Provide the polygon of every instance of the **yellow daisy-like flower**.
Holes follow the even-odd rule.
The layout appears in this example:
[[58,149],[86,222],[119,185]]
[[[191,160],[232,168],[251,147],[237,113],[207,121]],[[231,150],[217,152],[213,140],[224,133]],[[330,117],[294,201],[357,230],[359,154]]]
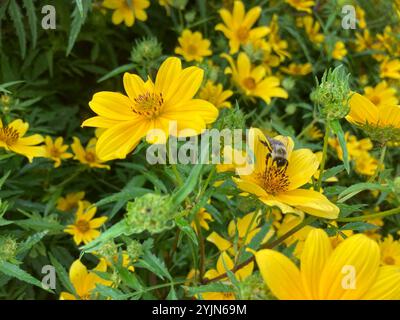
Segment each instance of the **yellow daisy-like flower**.
[[[207,238],[207,240],[217,246],[217,247],[221,252],[226,251],[233,255],[236,255],[234,243],[235,235],[237,234],[238,238],[237,247],[236,249],[239,250],[249,244],[254,237],[262,229],[258,226],[261,215],[261,211],[260,211],[247,214],[241,218],[238,218],[237,221],[233,220],[229,223],[228,228],[228,233],[230,240],[225,239],[216,232],[212,232]],[[271,228],[265,236],[261,243],[264,243],[273,236],[274,232],[273,228]]]
[[315,4],[315,2],[310,0],[286,0],[284,1],[297,10],[300,11],[306,12],[310,14],[312,13],[312,8]]
[[[217,260],[216,269],[209,270],[205,273],[204,277],[208,279],[212,279],[217,277],[225,273],[230,270],[234,267],[234,263],[231,258],[226,252],[222,252]],[[236,298],[234,292],[206,292],[201,294],[204,300],[235,300]],[[238,281],[242,281],[252,274],[254,266],[253,262],[249,263],[249,264],[235,272],[234,274]],[[220,280],[226,283],[230,283],[227,277]]]
[[310,41],[318,45],[324,41],[324,35],[320,32],[321,26],[319,22],[314,20],[312,16],[304,16],[306,17],[299,18],[295,21],[298,27],[303,27]]
[[[197,218],[199,222],[200,227],[208,231],[209,229],[208,221],[209,222],[214,221],[214,220],[211,214],[207,212],[205,208],[201,208],[197,213]],[[191,224],[191,225],[197,234],[198,233],[197,226],[195,221],[194,220]]]
[[97,275],[94,271],[101,272],[107,272],[107,266],[105,260],[100,260],[99,264],[92,270],[88,271],[86,267],[82,264],[80,260],[75,260],[72,264],[69,271],[69,277],[72,284],[75,290],[77,296],[71,293],[65,292],[61,292],[60,296],[60,300],[90,300],[96,298],[93,291],[98,283],[105,286],[111,286],[112,282],[104,279]]
[[361,234],[354,235],[347,238],[334,249],[326,232],[321,229],[314,229],[309,234],[305,242],[303,251],[300,260],[300,269],[292,261],[280,252],[268,249],[257,252],[256,261],[265,282],[272,292],[278,299],[287,300],[309,299],[314,300],[383,300],[400,299],[400,268],[395,266],[386,266],[380,267],[380,255],[379,248],[376,242]]
[[175,53],[183,56],[185,60],[189,62],[194,60],[200,62],[202,61],[205,56],[209,56],[213,53],[210,49],[210,42],[208,39],[204,39],[201,33],[197,31],[192,33],[190,30],[186,29],[182,31],[182,35],[178,39],[180,46],[175,48]]
[[400,78],[400,60],[398,59],[394,59],[390,60],[388,59],[384,59],[380,66],[380,77],[383,78],[390,78],[399,80]]
[[374,48],[374,40],[371,35],[369,30],[368,29],[364,29],[362,33],[357,32],[356,34],[355,49],[356,52],[361,52],[366,50],[370,50]]
[[[135,269],[129,256],[126,252],[127,251],[123,251],[121,254],[122,261],[121,262],[122,267],[127,269],[132,272],[136,271],[135,270]],[[117,254],[113,257],[112,257],[111,261],[106,259],[107,258],[102,258],[102,260],[105,260],[107,265],[107,266],[111,267],[113,264],[117,264],[119,261],[119,254]]]
[[76,192],[67,194],[65,197],[60,197],[57,202],[57,209],[63,211],[69,211],[73,209],[77,209],[80,201],[84,204],[84,208],[90,207],[90,203],[87,201],[83,200],[85,196],[85,191],[80,191],[82,192]]
[[[366,153],[373,148],[373,143],[369,138],[365,138],[358,141],[356,136],[350,134],[350,132],[346,132],[344,136],[349,157],[350,161],[356,159]],[[339,159],[343,161],[343,152],[337,138],[329,138],[329,145],[334,148]]]
[[78,245],[83,242],[85,244],[86,244],[98,237],[100,235],[100,231],[96,230],[104,224],[107,219],[107,217],[92,218],[96,215],[97,208],[93,206],[87,209],[84,208],[84,204],[79,201],[74,224],[68,225],[64,231],[69,234],[73,235],[74,242]]
[[231,103],[226,99],[229,99],[233,94],[234,93],[230,90],[224,90],[222,84],[215,84],[210,80],[207,81],[207,82],[200,91],[199,96],[199,98],[208,101],[218,108],[220,109],[225,107],[226,108],[231,108]]
[[365,29],[367,26],[365,18],[365,12],[360,6],[356,6],[356,11],[357,23],[360,29]]
[[373,140],[378,140],[382,142],[386,141],[396,141],[400,140],[400,106],[384,105],[379,108],[367,98],[355,92],[351,97],[349,103],[350,107],[350,111],[346,118],[349,122],[359,126],[370,135]]
[[73,137],[73,143],[71,146],[71,148],[75,154],[74,159],[79,161],[81,163],[87,165],[92,168],[103,168],[110,169],[110,166],[103,164],[104,161],[100,160],[96,152],[97,138],[91,138],[85,148],[82,145],[78,137]]
[[383,241],[379,241],[379,245],[381,253],[381,263],[384,265],[393,265],[400,266],[400,241],[396,240],[394,240],[392,235],[389,234]]
[[332,57],[337,60],[344,60],[342,59],[346,56],[347,52],[345,45],[342,41],[337,41],[334,46],[334,48],[332,52]]
[[38,134],[30,135],[32,136],[24,137],[24,136],[28,130],[29,124],[19,119],[13,121],[6,126],[4,126],[0,118],[0,148],[4,148],[5,150],[20,154],[28,158],[29,162],[32,162],[33,158],[38,157],[45,157],[45,150],[43,146],[36,146],[44,140],[42,136]]
[[303,76],[308,74],[312,72],[312,66],[310,63],[300,64],[292,63],[287,67],[281,67],[280,69],[281,71],[290,75],[299,76]]
[[313,125],[305,132],[306,137],[310,139],[311,140],[320,140],[324,135],[323,133],[317,126]]
[[364,96],[369,99],[372,103],[376,105],[378,108],[387,105],[397,105],[399,101],[398,100],[396,96],[396,90],[388,85],[386,81],[383,81],[379,83],[374,87],[365,87],[364,92],[365,90]]
[[63,142],[63,137],[58,137],[53,141],[51,137],[50,136],[46,136],[44,142],[45,140],[45,148],[46,152],[45,157],[48,158],[52,159],[55,163],[54,162],[54,167],[56,168],[60,166],[63,159],[68,159],[74,156],[70,153],[66,152],[67,148],[68,150],[68,145],[64,145]]
[[251,8],[246,14],[244,5],[242,1],[234,1],[233,9],[232,13],[225,9],[219,10],[219,13],[224,23],[217,24],[215,30],[221,31],[224,33],[225,37],[229,39],[230,50],[230,54],[233,54],[239,51],[240,46],[253,42],[266,36],[270,30],[268,27],[264,26],[253,28],[254,25],[260,16],[262,9],[258,6]]
[[225,73],[232,74],[232,79],[238,88],[242,90],[246,96],[253,97],[258,97],[264,100],[268,105],[271,101],[271,98],[275,97],[284,98],[284,99],[288,98],[288,94],[284,89],[280,87],[280,82],[279,78],[272,76],[266,76],[266,69],[262,66],[252,66],[250,59],[243,51],[238,55],[237,64],[233,61],[232,57],[226,54],[222,54],[221,56],[227,59],[231,67],[226,68]]
[[[178,58],[172,57],[165,60],[158,71],[155,82],[149,79],[145,82],[137,75],[125,73],[124,78],[124,86],[128,96],[114,92],[100,92],[95,94],[89,104],[91,109],[99,115],[85,121],[81,126],[108,128],[101,135],[96,145],[96,152],[100,159],[107,160],[119,158],[123,159],[136,147],[140,140],[153,130],[162,130],[168,137],[170,123],[176,122],[178,137],[202,133],[206,129],[207,125],[215,121],[218,115],[218,109],[209,102],[201,99],[193,99],[201,85],[203,78],[203,70],[197,67],[190,67],[182,69],[181,62]],[[159,141],[153,137],[147,137],[149,142],[153,143]]]
[[268,147],[269,143],[267,139],[259,129],[251,128],[249,134],[250,142],[254,143],[251,148],[255,158],[254,168],[251,174],[242,175],[234,180],[239,188],[244,191],[253,194],[258,197],[261,201],[270,206],[280,208],[283,213],[303,211],[312,215],[329,219],[337,219],[339,212],[339,208],[332,203],[322,194],[316,191],[308,189],[300,189],[303,185],[307,184],[318,169],[319,163],[317,156],[310,149],[303,149],[293,150],[294,146],[293,140],[289,137],[279,136],[273,138],[282,144],[286,150],[287,165],[278,165],[272,157]]
[[131,27],[135,23],[135,19],[142,21],[147,20],[147,15],[144,9],[148,8],[150,5],[150,1],[146,0],[104,0],[103,7],[113,10],[112,20],[113,24],[118,25],[124,22],[126,26]]
[[377,170],[379,165],[379,161],[368,153],[369,152],[365,152],[355,159],[355,170],[358,174],[368,176],[373,176],[376,171]]

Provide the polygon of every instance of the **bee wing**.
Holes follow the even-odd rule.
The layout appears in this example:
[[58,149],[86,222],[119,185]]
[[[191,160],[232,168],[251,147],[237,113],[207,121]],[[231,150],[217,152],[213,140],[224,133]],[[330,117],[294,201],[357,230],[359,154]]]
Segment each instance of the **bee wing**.
[[292,139],[290,137],[280,135],[273,138],[279,141],[284,144],[285,148],[287,152],[287,153],[289,157],[294,147],[294,143]]

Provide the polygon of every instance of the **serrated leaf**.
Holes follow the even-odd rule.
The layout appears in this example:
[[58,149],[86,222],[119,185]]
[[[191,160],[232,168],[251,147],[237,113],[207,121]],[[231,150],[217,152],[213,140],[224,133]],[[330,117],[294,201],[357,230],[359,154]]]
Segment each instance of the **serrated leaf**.
[[24,20],[19,6],[16,1],[17,0],[10,0],[8,12],[14,24],[16,30],[20,48],[21,57],[25,59],[26,51],[26,36],[24,27],[23,22]]
[[24,282],[31,284],[40,288],[44,290],[52,292],[51,290],[47,290],[43,288],[41,281],[35,278],[15,264],[10,263],[6,261],[0,261],[0,272],[9,276],[17,279]]
[[91,7],[91,1],[86,1],[80,3],[82,6],[82,15],[78,3],[76,3],[75,7],[72,14],[72,18],[68,43],[66,54],[67,57],[71,52],[74,46],[78,36],[82,27],[85,22],[89,8]]
[[75,289],[70,280],[67,272],[65,269],[57,259],[50,253],[49,252],[49,256],[51,264],[53,265],[56,270],[57,278],[59,280],[66,290],[72,294],[76,294]]
[[30,31],[31,31],[32,43],[33,48],[35,48],[37,43],[37,17],[35,11],[34,1],[32,0],[23,0],[23,5],[27,12],[29,25]]
[[144,268],[152,272],[158,276],[162,279],[166,278],[172,281],[172,278],[170,274],[163,261],[162,261],[156,256],[147,250],[144,254],[142,259],[140,259],[136,264],[135,262],[135,267],[139,267]]
[[196,234],[194,230],[188,222],[184,217],[179,217],[175,219],[176,224],[183,233],[188,236],[188,237],[192,242],[195,246],[198,246],[198,243]]
[[25,252],[29,250],[42,239],[47,235],[48,231],[46,229],[45,231],[39,232],[33,235],[28,237],[21,245],[19,245],[17,253],[20,254]]

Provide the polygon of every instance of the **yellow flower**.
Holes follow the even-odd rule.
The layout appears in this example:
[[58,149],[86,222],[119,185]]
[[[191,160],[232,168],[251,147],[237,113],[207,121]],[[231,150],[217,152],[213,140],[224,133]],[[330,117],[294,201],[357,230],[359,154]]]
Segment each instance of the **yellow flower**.
[[[214,220],[211,214],[207,212],[205,208],[201,208],[197,213],[197,218],[199,222],[200,227],[201,227],[208,231],[209,229],[208,221],[214,221]],[[198,231],[197,228],[195,221],[194,220],[191,224],[191,225],[197,234]]]
[[311,140],[319,140],[325,135],[322,132],[317,126],[313,125],[305,132],[305,135]]
[[370,155],[369,153],[365,152],[355,159],[355,170],[358,174],[368,176],[373,176],[377,169],[378,169],[379,161]]
[[[125,73],[124,78],[124,86],[128,96],[114,92],[100,92],[95,94],[89,104],[92,110],[99,115],[85,121],[81,126],[87,126],[107,128],[101,135],[96,146],[96,152],[100,159],[107,160],[119,158],[123,159],[133,150],[143,137],[153,129],[162,130],[168,137],[170,121],[176,121],[177,125],[178,136],[185,136],[202,133],[206,128],[207,124],[214,122],[218,115],[218,109],[207,101],[193,98],[201,85],[203,78],[203,70],[197,67],[181,68],[181,62],[178,58],[172,57],[164,61],[157,74],[155,83],[149,78],[145,83],[138,75]],[[153,137],[147,137],[149,142],[156,142]]]
[[[129,271],[134,272],[135,270],[134,266],[133,266],[130,258],[128,254],[124,251],[121,254],[122,259],[121,264],[123,268],[127,268]],[[119,261],[119,254],[118,254],[113,257],[112,256],[112,261],[110,261],[103,257],[102,260],[104,260],[106,262],[107,266],[111,267],[113,264],[117,264]]]
[[[217,246],[220,251],[228,251],[230,254],[235,255],[241,249],[248,245],[261,229],[262,228],[258,227],[261,217],[261,211],[260,211],[247,214],[243,217],[236,220],[238,221],[233,220],[229,223],[228,228],[228,237],[233,240],[228,240],[222,237],[216,232],[212,232],[207,238],[207,240]],[[273,236],[274,232],[273,228],[270,228],[261,243],[265,243],[270,238]],[[237,234],[237,247],[235,247],[234,239]]]
[[[357,137],[353,135],[350,135],[350,132],[345,132],[345,140],[348,153],[350,160],[354,160],[363,155],[373,148],[373,144],[369,138],[365,138],[357,141]],[[329,138],[329,145],[334,148],[339,159],[343,161],[343,153],[337,138]]]
[[200,91],[199,96],[199,98],[208,101],[218,108],[231,108],[231,103],[226,99],[228,99],[232,96],[233,92],[230,90],[224,90],[222,84],[214,84],[212,81],[208,80],[207,82]]
[[367,26],[365,19],[365,12],[360,6],[356,6],[356,12],[357,22],[360,29],[365,29]]
[[390,59],[386,59],[381,63],[380,68],[380,77],[383,78],[390,78],[399,80],[400,78],[400,61],[399,59],[395,59],[389,60]]
[[126,26],[131,27],[135,23],[135,19],[142,21],[147,20],[147,15],[144,9],[148,8],[150,6],[150,2],[147,0],[104,0],[102,5],[106,8],[114,10],[112,17],[113,24],[118,25],[124,22]]
[[367,29],[366,29],[362,31],[364,32],[362,33],[356,33],[355,50],[356,52],[360,52],[373,49],[374,45],[374,41],[370,34],[369,30]]
[[312,43],[319,44],[323,42],[324,40],[324,36],[320,31],[321,26],[320,25],[318,21],[314,21],[313,17],[311,16],[304,16],[306,17],[298,18],[296,21],[297,26],[300,27],[304,27],[306,33],[309,39]]
[[285,73],[296,76],[303,76],[308,74],[312,72],[312,66],[310,63],[300,64],[292,63],[287,67],[281,67],[281,71],[282,71]]
[[[380,267],[380,253],[377,243],[362,234],[353,235],[345,240],[333,249],[328,235],[322,229],[314,229],[309,234],[305,242],[303,251],[301,256],[299,268],[288,258],[279,252],[267,249],[257,252],[256,260],[263,278],[265,282],[275,296],[279,299],[296,300],[301,299],[324,300],[354,300],[365,299],[369,300],[400,299],[400,268],[395,266],[388,266]],[[354,282],[352,277],[354,274]]]
[[230,56],[226,54],[221,55],[228,60],[230,67],[226,68],[225,73],[230,73],[235,84],[243,91],[246,96],[253,97],[258,97],[264,100],[268,104],[270,103],[272,97],[288,98],[288,94],[284,89],[280,87],[280,81],[277,77],[271,76],[266,77],[266,69],[262,66],[252,66],[249,58],[244,52],[240,52],[236,64]]
[[104,279],[97,275],[94,271],[101,272],[107,272],[107,266],[104,260],[101,260],[95,269],[88,271],[86,267],[79,260],[75,260],[72,264],[69,271],[69,277],[72,284],[75,290],[77,297],[73,294],[66,292],[61,292],[60,296],[60,300],[90,300],[96,298],[93,291],[98,283],[105,286],[111,286],[112,282]]
[[20,154],[28,158],[29,162],[32,162],[33,158],[38,157],[45,157],[45,150],[43,146],[36,146],[44,140],[42,136],[38,134],[30,135],[32,136],[24,137],[24,136],[28,130],[29,124],[19,119],[13,121],[6,126],[4,126],[0,118],[0,148],[4,148],[5,150]]
[[372,103],[376,105],[378,108],[387,105],[396,105],[398,104],[398,100],[396,96],[396,90],[393,88],[389,87],[386,81],[383,81],[379,83],[374,87],[365,87],[364,92],[365,90],[364,96],[369,99]]
[[[293,253],[295,257],[300,257],[304,247],[304,243],[308,235],[314,227],[307,225],[284,240],[287,247],[291,246],[295,244],[295,248]],[[295,214],[288,214],[284,215],[283,219],[278,228],[277,232],[277,236],[280,237],[288,232],[294,228],[301,223],[304,219],[304,213],[300,212],[299,215]]]
[[311,9],[315,4],[315,2],[311,0],[286,0],[284,1],[297,10],[300,11],[306,12],[310,14],[312,13],[312,9]]
[[[216,269],[209,270],[205,273],[204,277],[208,279],[212,279],[217,277],[225,273],[230,270],[234,267],[234,263],[230,257],[226,252],[222,252],[219,257],[217,262]],[[235,300],[236,298],[234,292],[206,292],[201,294],[204,300]],[[254,263],[252,262],[235,272],[235,278],[240,281],[244,280],[251,275],[254,267]],[[221,279],[222,282],[229,284],[228,277]]]
[[270,206],[275,206],[281,209],[283,213],[303,211],[316,216],[331,219],[337,218],[339,213],[339,208],[332,203],[323,195],[317,191],[299,188],[308,183],[319,167],[319,162],[317,157],[310,149],[303,149],[293,150],[294,144],[290,137],[278,136],[273,139],[280,141],[285,146],[288,164],[279,166],[272,158],[270,152],[266,144],[269,144],[265,136],[259,129],[251,128],[249,134],[250,142],[254,141],[251,147],[255,158],[254,168],[251,174],[245,175],[240,175],[240,178],[233,178],[240,189],[246,192],[256,195],[261,201]]
[[351,97],[349,102],[350,108],[350,112],[345,118],[351,123],[361,127],[371,135],[374,140],[393,141],[400,140],[400,136],[399,132],[400,128],[400,106],[384,105],[379,108],[367,98],[355,92]]
[[46,136],[44,141],[46,145],[45,148],[46,153],[44,157],[52,159],[55,163],[54,164],[55,169],[61,165],[61,160],[66,159],[73,157],[73,155],[65,151],[68,149],[68,145],[64,145],[63,143],[63,139],[62,137],[58,137],[53,141],[51,137],[50,136]]
[[244,45],[255,41],[264,37],[268,34],[270,28],[263,26],[251,29],[260,16],[262,8],[258,6],[251,9],[246,13],[244,5],[242,1],[234,1],[234,5],[232,13],[225,9],[218,10],[224,24],[220,23],[214,29],[224,33],[225,37],[229,39],[230,51],[230,55],[238,52],[240,45]]
[[108,217],[101,217],[93,219],[96,213],[97,208],[93,206],[87,209],[84,208],[84,204],[80,201],[78,204],[78,208],[75,215],[76,215],[74,224],[68,225],[64,231],[69,234],[73,235],[74,241],[78,246],[82,242],[86,244],[98,237],[100,235],[100,231],[96,230],[104,224]]
[[334,46],[333,52],[332,53],[332,57],[337,60],[344,60],[342,59],[346,56],[347,52],[345,45],[342,41],[337,41]]
[[190,62],[194,60],[200,62],[202,61],[204,56],[209,56],[213,53],[210,49],[210,42],[208,39],[204,39],[201,33],[197,31],[193,33],[190,30],[186,29],[182,31],[182,35],[178,39],[180,46],[175,48],[175,53],[183,56],[185,60]]
[[382,265],[393,265],[400,266],[400,243],[398,240],[394,240],[392,235],[389,234],[383,241],[379,241],[379,243],[381,254],[381,261]]
[[97,139],[93,137],[87,144],[86,148],[83,147],[78,137],[73,137],[73,143],[71,146],[71,148],[75,154],[74,159],[78,160],[81,163],[87,165],[92,168],[103,168],[110,169],[110,166],[104,164],[99,158],[96,151],[96,147]]
[[65,196],[65,199],[64,197],[60,197],[57,202],[57,209],[63,211],[70,211],[70,210],[78,208],[78,204],[81,200],[85,208],[86,208],[90,206],[90,202],[83,200],[85,196],[85,192],[81,191],[81,192],[70,193]]

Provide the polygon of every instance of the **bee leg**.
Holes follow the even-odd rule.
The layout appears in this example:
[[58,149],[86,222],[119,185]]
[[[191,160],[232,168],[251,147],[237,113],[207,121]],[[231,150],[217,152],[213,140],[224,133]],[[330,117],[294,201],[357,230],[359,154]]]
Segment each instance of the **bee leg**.
[[268,168],[268,163],[269,159],[271,159],[272,158],[270,153],[269,152],[266,156],[266,158],[265,163]]
[[285,164],[283,166],[284,170],[286,171],[287,168],[289,163],[287,159],[285,159]]
[[260,142],[268,149],[271,154],[272,150],[272,149],[270,145],[266,142],[260,139]]

